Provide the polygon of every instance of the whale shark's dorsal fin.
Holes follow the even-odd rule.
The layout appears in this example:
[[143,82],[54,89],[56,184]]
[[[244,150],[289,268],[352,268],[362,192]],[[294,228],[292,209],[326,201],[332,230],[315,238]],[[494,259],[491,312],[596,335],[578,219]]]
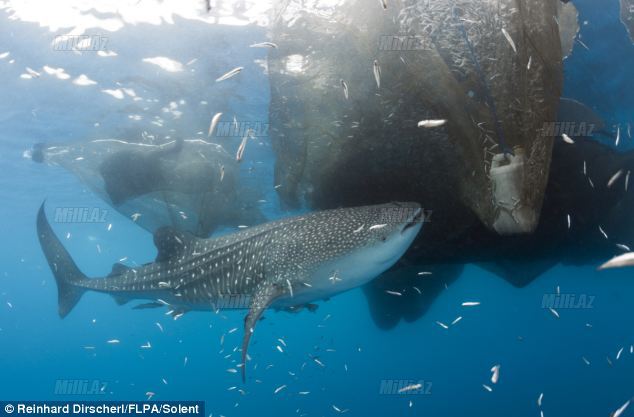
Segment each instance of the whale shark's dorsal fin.
[[108,277],[111,277],[115,276],[120,275],[126,272],[131,268],[121,263],[117,262],[113,264],[112,269]]
[[154,235],[154,243],[158,250],[156,262],[163,262],[179,256],[198,239],[186,232],[183,232],[171,227],[166,226],[158,229]]

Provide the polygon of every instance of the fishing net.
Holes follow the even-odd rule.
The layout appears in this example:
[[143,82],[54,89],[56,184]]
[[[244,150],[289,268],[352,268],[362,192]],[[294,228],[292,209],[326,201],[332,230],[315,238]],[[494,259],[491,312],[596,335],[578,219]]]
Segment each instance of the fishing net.
[[[269,70],[271,83],[270,132],[277,156],[276,183],[283,185],[277,190],[285,204],[321,207],[394,200],[413,199],[450,217],[452,213],[461,219],[465,212],[455,206],[463,205],[489,227],[503,234],[532,231],[536,224],[547,179],[553,138],[540,133],[545,122],[555,122],[562,83],[562,55],[557,18],[557,1],[409,0],[405,1],[367,4],[361,1],[331,2],[284,2],[276,8],[271,36],[278,47],[269,54]],[[417,128],[420,120],[447,120],[446,124],[433,128]]]

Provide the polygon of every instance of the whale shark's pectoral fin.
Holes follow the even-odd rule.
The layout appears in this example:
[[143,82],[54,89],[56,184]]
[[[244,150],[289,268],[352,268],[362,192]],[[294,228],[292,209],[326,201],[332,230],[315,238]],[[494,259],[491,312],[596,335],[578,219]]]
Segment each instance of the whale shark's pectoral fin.
[[119,294],[113,293],[112,296],[115,301],[119,306],[124,305],[130,301],[130,300],[127,296]]
[[284,288],[274,284],[263,283],[263,284],[259,286],[251,298],[249,312],[246,316],[245,319],[244,333],[242,347],[242,375],[243,383],[245,380],[246,359],[247,355],[248,345],[256,324],[258,320],[266,309],[273,303],[273,301],[284,293]]

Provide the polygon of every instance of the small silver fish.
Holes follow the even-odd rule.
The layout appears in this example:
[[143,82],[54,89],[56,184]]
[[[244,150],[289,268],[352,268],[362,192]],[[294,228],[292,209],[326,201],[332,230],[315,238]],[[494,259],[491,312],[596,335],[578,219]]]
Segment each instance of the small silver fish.
[[630,401],[632,400],[629,400],[625,403],[618,409],[614,412],[612,413],[610,417],[619,417],[627,408],[630,404]]
[[373,71],[375,79],[377,86],[377,88],[380,88],[380,82],[381,70],[379,64],[377,60],[374,60],[373,67]]
[[448,121],[445,119],[431,119],[427,120],[423,120],[419,121],[417,125],[418,127],[429,128],[439,127],[445,124]]
[[499,377],[500,365],[498,364],[496,365],[494,365],[491,369],[492,374],[491,378],[491,382],[494,384],[497,384]]
[[412,384],[402,388],[398,390],[398,393],[402,393],[406,392],[420,389],[422,386],[423,385],[419,383],[417,384]]
[[437,324],[443,328],[446,329],[450,328],[447,325],[439,321],[436,321],[436,325]]
[[349,96],[348,87],[346,83],[342,78],[340,81],[341,86],[342,86],[345,98],[347,101],[349,98]]
[[243,138],[239,147],[236,153],[236,159],[237,163],[242,161],[246,145],[249,136],[248,134],[243,137]]
[[606,233],[602,228],[600,225],[598,227],[600,232],[606,240],[607,238],[608,240],[608,235]]
[[324,367],[326,366],[317,358],[313,358],[313,361],[319,365],[319,366]]
[[586,50],[590,50],[590,48],[582,41],[578,38],[574,39],[581,44]]
[[256,43],[249,46],[252,48],[277,48],[277,46],[275,43],[271,42],[262,42],[260,43]]
[[361,226],[353,231],[353,233],[358,233],[362,231],[365,225],[361,225]]
[[243,70],[243,67],[236,67],[215,80],[217,82],[223,81],[233,77],[238,74]]
[[504,36],[512,48],[515,53],[517,54],[517,49],[515,44],[513,40],[507,31],[503,28],[501,30]]
[[620,178],[623,173],[623,172],[622,168],[621,170],[617,171],[609,180],[607,184],[607,188],[609,188]]
[[222,112],[218,112],[212,117],[209,128],[208,133],[208,137],[211,137],[219,121],[219,120],[223,113]]

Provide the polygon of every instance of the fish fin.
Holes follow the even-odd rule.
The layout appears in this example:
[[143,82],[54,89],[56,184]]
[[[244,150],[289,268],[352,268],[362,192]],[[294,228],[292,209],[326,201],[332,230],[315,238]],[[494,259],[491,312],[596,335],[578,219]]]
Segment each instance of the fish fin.
[[118,305],[123,305],[125,304],[130,300],[124,296],[120,295],[116,294],[112,294],[112,296],[117,304]]
[[242,345],[242,379],[245,383],[246,375],[246,359],[249,342],[257,322],[260,318],[265,310],[270,306],[275,299],[285,292],[281,286],[266,284],[259,286],[255,293],[251,298],[249,312],[245,317],[244,333]]
[[594,131],[597,132],[605,128],[605,123],[601,116],[596,113],[592,108],[583,103],[573,99],[561,97],[559,101],[558,114],[558,121],[565,122],[584,123],[589,126],[592,126]]
[[297,313],[305,309],[311,312],[315,312],[318,308],[318,305],[313,303],[304,303],[306,304],[301,304],[293,306],[291,306],[283,308],[283,310],[292,313]]
[[317,311],[318,307],[319,307],[318,304],[310,303],[308,303],[304,305],[307,310],[311,312],[313,312]]
[[154,235],[154,243],[158,250],[156,262],[163,262],[181,255],[185,250],[193,245],[197,239],[190,233],[179,231],[177,229],[167,226],[157,229]]
[[145,303],[139,304],[133,307],[133,309],[138,309],[136,310],[143,309],[148,309],[155,308],[159,308],[164,306],[164,304],[157,302],[148,302],[150,303]]
[[58,291],[58,312],[61,318],[67,316],[79,300],[86,290],[76,285],[87,278],[78,268],[67,251],[54,233],[46,217],[43,202],[37,214],[37,232],[41,247],[43,251],[56,280]]
[[113,264],[112,269],[108,277],[111,277],[120,275],[131,269],[131,268],[123,264],[117,262]]

